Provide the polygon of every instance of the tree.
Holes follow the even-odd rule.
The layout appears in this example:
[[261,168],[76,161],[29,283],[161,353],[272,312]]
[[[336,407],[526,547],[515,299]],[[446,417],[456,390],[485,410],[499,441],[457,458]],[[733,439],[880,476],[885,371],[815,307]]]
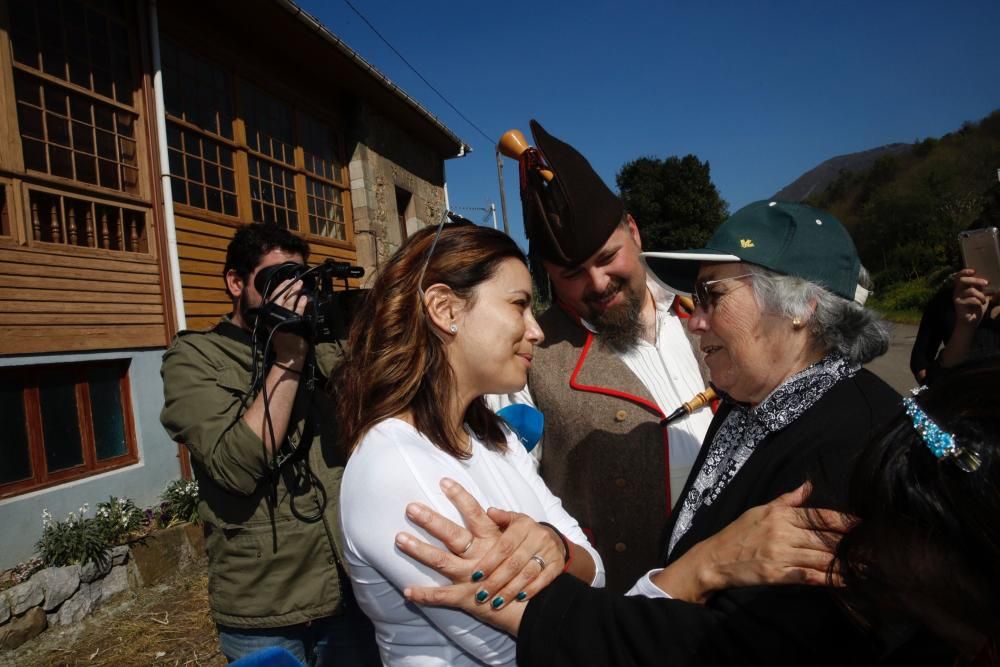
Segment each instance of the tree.
[[716,229],[728,216],[728,205],[721,198],[710,177],[710,165],[689,154],[682,158],[671,156],[665,159],[642,157],[625,164],[617,174],[616,181],[627,209],[635,218],[643,237],[643,247],[647,250],[676,250],[702,246]]

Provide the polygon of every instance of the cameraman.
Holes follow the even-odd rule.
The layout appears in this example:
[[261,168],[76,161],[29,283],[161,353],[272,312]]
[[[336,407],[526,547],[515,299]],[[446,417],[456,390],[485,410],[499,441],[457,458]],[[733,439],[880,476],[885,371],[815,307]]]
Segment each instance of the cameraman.
[[[335,438],[332,401],[323,389],[335,358],[331,344],[312,346],[296,333],[255,325],[256,311],[265,301],[253,281],[263,268],[289,261],[304,264],[309,254],[308,243],[286,230],[272,225],[250,224],[238,229],[228,247],[223,279],[234,310],[208,332],[181,331],[162,360],[165,404],[160,419],[171,438],[188,446],[200,496],[199,507],[208,558],[209,598],[223,653],[231,661],[265,647],[283,646],[306,664],[362,664],[375,650],[371,626],[350,599],[350,587],[339,566],[338,499],[344,460]],[[300,280],[283,281],[268,292],[267,300],[301,316],[309,302]]]

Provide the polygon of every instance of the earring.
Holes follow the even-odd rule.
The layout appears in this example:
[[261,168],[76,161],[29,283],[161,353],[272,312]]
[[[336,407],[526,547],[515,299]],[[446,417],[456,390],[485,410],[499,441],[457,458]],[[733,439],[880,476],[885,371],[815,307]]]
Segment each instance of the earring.
[[802,322],[800,318],[795,316],[792,320],[792,324],[794,328],[799,328],[802,326]]
[[457,334],[458,330],[458,328],[457,324],[453,323],[449,326],[449,331],[453,334]]

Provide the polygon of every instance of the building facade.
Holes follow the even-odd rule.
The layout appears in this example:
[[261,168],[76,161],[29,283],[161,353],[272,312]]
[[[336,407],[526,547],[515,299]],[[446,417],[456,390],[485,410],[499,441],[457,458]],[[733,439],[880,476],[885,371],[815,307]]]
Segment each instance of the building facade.
[[159,372],[161,354],[179,328],[210,328],[231,306],[221,283],[225,248],[238,224],[279,224],[308,239],[316,262],[329,258],[361,265],[370,276],[413,230],[436,221],[446,206],[445,160],[462,155],[468,148],[447,128],[326,29],[288,0],[254,0],[236,5],[220,0],[155,2],[118,0],[0,0],[0,207],[0,524],[6,536],[0,568],[29,557],[40,534],[43,508],[58,518],[113,495],[152,505],[167,482],[183,475],[182,451],[166,437],[157,419],[163,400]]

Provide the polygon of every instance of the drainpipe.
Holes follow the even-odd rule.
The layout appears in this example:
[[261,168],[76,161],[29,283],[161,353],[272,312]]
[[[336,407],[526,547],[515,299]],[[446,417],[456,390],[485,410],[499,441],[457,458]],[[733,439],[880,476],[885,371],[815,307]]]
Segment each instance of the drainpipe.
[[164,212],[164,222],[167,240],[167,251],[173,295],[173,303],[179,329],[186,329],[186,319],[181,280],[170,174],[168,147],[166,133],[166,116],[163,91],[158,20],[158,0],[150,0],[150,26],[152,57],[154,102],[157,133]]

